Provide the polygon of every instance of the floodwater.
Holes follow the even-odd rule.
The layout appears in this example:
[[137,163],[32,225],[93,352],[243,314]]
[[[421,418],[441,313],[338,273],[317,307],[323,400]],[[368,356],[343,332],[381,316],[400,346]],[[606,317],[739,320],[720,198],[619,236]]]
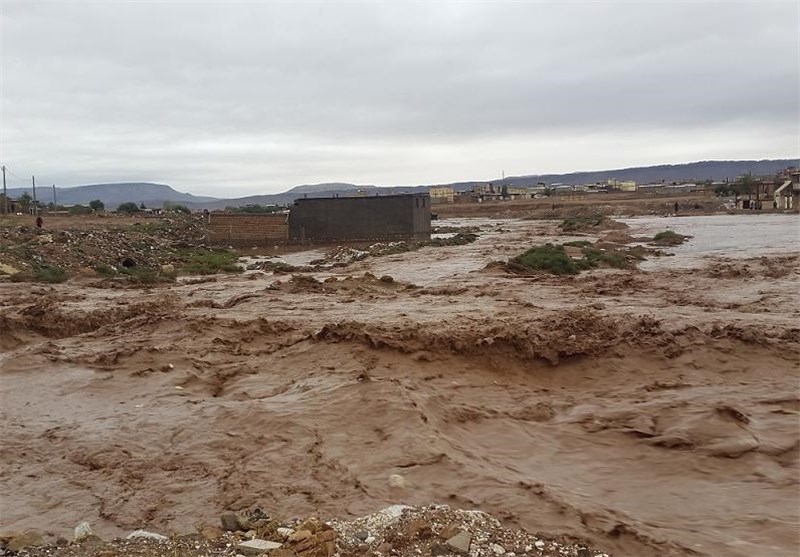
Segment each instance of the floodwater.
[[800,214],[738,214],[683,217],[641,217],[619,220],[629,225],[631,234],[652,236],[663,230],[670,230],[693,237],[681,246],[669,249],[675,256],[669,259],[653,259],[643,264],[642,268],[650,269],[663,268],[697,268],[708,262],[708,258],[719,257],[741,259],[751,257],[775,255],[783,255],[796,251],[800,237]]
[[[798,291],[796,216],[744,216],[628,219],[632,235],[651,235],[666,228],[695,237],[642,271],[597,270],[574,277],[519,277],[486,266],[542,242],[561,241],[553,222],[458,220],[481,229],[478,242],[367,259],[337,271],[335,283],[283,275],[224,276],[213,282],[127,290],[74,281],[47,287],[0,284],[0,348],[1,491],[4,497],[0,529],[40,528],[66,537],[81,519],[105,536],[140,528],[167,533],[192,531],[198,523],[217,523],[219,512],[259,506],[276,516],[347,517],[371,512],[395,503],[439,503],[491,512],[507,524],[547,535],[579,537],[617,556],[795,557],[800,550],[800,402],[798,369],[800,306],[785,293]],[[389,489],[392,473],[405,477],[404,490]],[[302,252],[291,261],[308,263],[322,254]],[[721,258],[737,258],[743,264],[720,267]]]

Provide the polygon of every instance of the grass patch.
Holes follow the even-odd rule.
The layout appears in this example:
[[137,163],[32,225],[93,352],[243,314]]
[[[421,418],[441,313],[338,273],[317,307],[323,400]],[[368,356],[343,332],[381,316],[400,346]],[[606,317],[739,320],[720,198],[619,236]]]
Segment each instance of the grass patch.
[[106,278],[117,276],[118,272],[110,266],[105,264],[100,264],[93,268],[96,273],[100,276]]
[[238,256],[232,252],[226,251],[195,251],[190,253],[185,261],[179,270],[181,274],[188,275],[207,275],[221,273],[239,273],[244,270],[237,264],[238,260]]
[[566,242],[562,245],[566,246],[582,248],[588,247],[592,245],[592,242],[585,240],[581,240],[577,241],[574,241]]
[[69,277],[67,271],[63,268],[51,266],[38,266],[29,271],[24,271],[11,275],[12,282],[33,282],[48,283],[52,284],[65,282]]
[[681,244],[688,240],[691,237],[683,235],[670,230],[666,230],[656,234],[653,239],[653,243],[660,245],[672,246]]

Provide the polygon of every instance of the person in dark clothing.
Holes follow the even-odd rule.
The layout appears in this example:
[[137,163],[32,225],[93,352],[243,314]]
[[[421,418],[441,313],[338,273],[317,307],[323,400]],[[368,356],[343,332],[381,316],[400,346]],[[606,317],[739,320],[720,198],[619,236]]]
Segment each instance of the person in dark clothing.
[[679,208],[679,205],[677,201],[674,204],[674,212],[677,213]]
[[43,226],[43,219],[41,216],[37,216],[36,221],[36,225],[37,229],[41,229]]

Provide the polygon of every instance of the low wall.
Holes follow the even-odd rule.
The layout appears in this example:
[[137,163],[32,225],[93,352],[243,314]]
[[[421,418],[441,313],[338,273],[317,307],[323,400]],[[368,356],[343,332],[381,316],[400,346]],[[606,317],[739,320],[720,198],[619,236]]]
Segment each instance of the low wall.
[[206,241],[212,245],[250,246],[255,245],[269,245],[282,244],[288,242],[288,214],[224,214],[210,213],[207,218],[206,229]]

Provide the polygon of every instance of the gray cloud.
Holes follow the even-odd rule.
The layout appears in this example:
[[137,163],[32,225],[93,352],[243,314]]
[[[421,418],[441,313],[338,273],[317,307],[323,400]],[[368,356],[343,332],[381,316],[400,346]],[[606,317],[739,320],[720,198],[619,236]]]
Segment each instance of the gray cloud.
[[229,3],[11,2],[2,3],[2,160],[18,173],[35,173],[46,182],[69,185],[97,181],[154,180],[199,193],[233,194],[277,191],[301,183],[332,181],[387,184],[410,184],[493,177],[500,174],[564,171],[717,158],[787,157],[800,155],[798,3],[594,3]]

